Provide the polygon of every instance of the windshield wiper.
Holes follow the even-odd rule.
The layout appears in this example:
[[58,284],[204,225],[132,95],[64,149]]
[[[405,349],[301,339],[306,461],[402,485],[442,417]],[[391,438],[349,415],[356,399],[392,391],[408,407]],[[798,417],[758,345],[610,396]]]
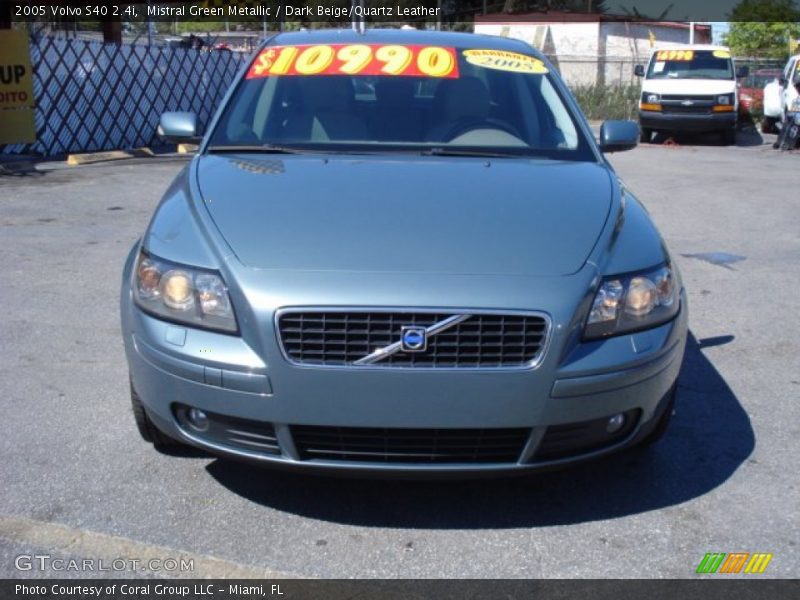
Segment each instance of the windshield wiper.
[[522,154],[509,152],[505,152],[477,150],[472,150],[441,147],[434,147],[421,151],[420,154],[424,156],[456,156],[494,158],[517,158],[529,156],[526,154]]
[[256,144],[248,145],[244,144],[240,145],[212,145],[207,148],[207,152],[218,153],[251,153],[274,154],[299,154],[307,151],[300,148],[274,145],[268,144],[260,145]]

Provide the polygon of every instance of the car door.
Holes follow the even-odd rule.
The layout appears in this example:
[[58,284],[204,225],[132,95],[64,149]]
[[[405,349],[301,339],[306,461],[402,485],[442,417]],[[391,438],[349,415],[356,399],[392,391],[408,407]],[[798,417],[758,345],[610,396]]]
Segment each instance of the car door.
[[797,57],[791,57],[786,66],[783,73],[783,79],[784,83],[781,89],[781,110],[785,113],[790,105],[793,98],[792,92],[797,93],[792,84],[792,77],[794,74],[798,62]]
[[796,56],[794,62],[794,66],[789,78],[788,79],[788,83],[785,92],[787,94],[786,103],[787,110],[792,107],[794,102],[800,94],[798,91],[798,86],[800,86],[800,56]]

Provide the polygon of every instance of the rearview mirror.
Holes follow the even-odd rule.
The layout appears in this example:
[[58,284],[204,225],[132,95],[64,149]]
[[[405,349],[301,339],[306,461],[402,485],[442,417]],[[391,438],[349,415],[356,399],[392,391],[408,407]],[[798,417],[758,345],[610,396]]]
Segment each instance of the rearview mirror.
[[620,120],[610,120],[603,123],[600,130],[600,149],[604,152],[616,152],[629,150],[634,148],[638,143],[640,133],[638,124],[634,121]]
[[645,74],[644,65],[638,64],[634,66],[634,75],[638,77],[643,77]]
[[195,143],[199,142],[201,138],[197,135],[197,117],[195,113],[187,112],[166,112],[161,115],[157,131],[158,136],[165,141],[169,143]]
[[739,78],[743,78],[748,76],[749,74],[749,67],[745,66],[741,66],[736,69],[736,77]]

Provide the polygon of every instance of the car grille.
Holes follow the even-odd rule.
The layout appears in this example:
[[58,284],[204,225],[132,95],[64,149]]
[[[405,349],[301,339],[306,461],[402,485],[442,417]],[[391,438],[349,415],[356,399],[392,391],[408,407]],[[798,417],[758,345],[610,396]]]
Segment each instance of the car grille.
[[713,103],[716,97],[717,96],[711,95],[671,95],[665,94],[661,96],[661,101],[687,101]]
[[[661,95],[662,112],[666,113],[685,114],[703,114],[712,112],[712,108],[715,102],[715,96],[695,96],[673,95]],[[686,106],[683,102],[691,102],[692,104]]]
[[683,114],[706,114],[712,112],[710,106],[700,106],[696,105],[692,106],[674,105],[662,104],[662,112],[666,113]]
[[294,425],[291,430],[296,447],[302,460],[314,459],[392,463],[516,463],[531,430],[525,428],[505,429],[413,429],[300,426]]
[[543,316],[494,314],[462,315],[463,320],[437,333],[428,334],[427,349],[419,352],[404,351],[398,347],[403,326],[431,327],[457,315],[444,313],[394,312],[285,312],[278,317],[278,329],[282,346],[288,360],[300,364],[322,366],[351,366],[377,350],[395,344],[394,351],[364,366],[391,367],[458,368],[530,367],[541,358],[547,334],[547,321]]

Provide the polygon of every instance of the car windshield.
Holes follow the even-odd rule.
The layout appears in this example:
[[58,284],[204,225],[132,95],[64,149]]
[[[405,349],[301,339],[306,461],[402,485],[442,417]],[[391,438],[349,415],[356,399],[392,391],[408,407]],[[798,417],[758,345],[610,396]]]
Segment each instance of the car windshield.
[[502,51],[431,46],[364,44],[269,46],[257,55],[232,97],[208,142],[210,152],[235,146],[276,151],[305,150],[367,152],[416,152],[436,154],[542,156],[571,160],[597,160],[546,65],[533,56]]
[[650,62],[647,74],[647,79],[693,79],[712,79],[729,80],[734,78],[734,72],[730,54],[727,50],[663,50],[656,53]]

